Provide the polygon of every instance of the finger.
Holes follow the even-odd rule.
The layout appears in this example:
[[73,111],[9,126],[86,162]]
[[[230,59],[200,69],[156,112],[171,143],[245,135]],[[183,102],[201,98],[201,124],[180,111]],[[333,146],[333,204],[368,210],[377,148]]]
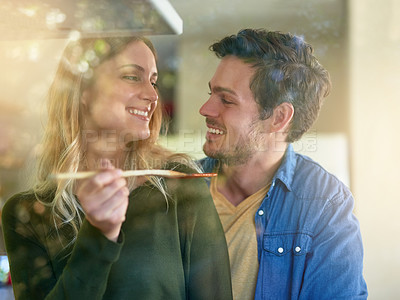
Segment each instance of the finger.
[[102,199],[105,199],[105,201],[100,201],[103,202],[107,201],[109,200],[106,200],[111,198],[122,189],[127,186],[127,182],[125,178],[117,178],[111,183],[100,190],[98,194],[98,197]]
[[[78,198],[81,200],[82,207],[87,214],[92,214],[101,208],[104,203],[113,201],[112,199],[121,189],[126,188],[126,180],[123,178],[117,178],[116,180],[107,186],[95,192],[91,191],[92,192],[86,194],[82,193],[78,194]],[[126,194],[125,196],[129,195],[129,190]]]
[[128,205],[128,201],[125,201],[118,206],[112,211],[107,212],[107,219],[103,221],[97,222],[95,222],[94,226],[98,228],[106,237],[114,241],[116,241],[117,238],[121,229],[122,223],[125,221],[126,217],[126,213]]
[[107,211],[109,211],[108,216],[112,214],[115,210],[117,210],[121,207],[127,207],[129,193],[129,189],[127,187],[123,187],[117,191],[114,195],[106,201],[102,203],[101,208],[102,210]]
[[124,222],[126,218],[126,213],[128,205],[128,200],[120,205],[116,207],[115,207],[110,216],[110,222],[114,224],[116,224]]
[[108,199],[100,205],[97,205],[94,209],[87,213],[87,217],[92,220],[97,224],[104,223],[104,222],[108,223],[113,224],[117,222],[118,218],[115,211],[119,211],[121,215],[120,216],[121,218],[124,217],[127,208],[129,191],[126,187],[124,187],[116,192],[112,197]]
[[122,170],[118,169],[114,169],[112,170],[104,171],[99,173],[92,177],[86,180],[80,185],[80,189],[82,193],[92,193],[102,189],[114,181],[118,178],[121,178],[122,174]]

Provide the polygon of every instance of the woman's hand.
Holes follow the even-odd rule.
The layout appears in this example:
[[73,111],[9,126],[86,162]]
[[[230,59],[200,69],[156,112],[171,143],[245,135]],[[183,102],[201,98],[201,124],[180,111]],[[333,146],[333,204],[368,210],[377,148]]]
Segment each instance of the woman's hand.
[[126,180],[121,176],[122,172],[120,169],[115,169],[108,160],[102,165],[106,167],[99,173],[92,177],[81,182],[78,187],[77,192],[77,196],[86,215],[86,219],[95,227],[99,229],[109,240],[116,241],[119,235],[122,224],[125,220],[128,203],[129,190],[126,185]]

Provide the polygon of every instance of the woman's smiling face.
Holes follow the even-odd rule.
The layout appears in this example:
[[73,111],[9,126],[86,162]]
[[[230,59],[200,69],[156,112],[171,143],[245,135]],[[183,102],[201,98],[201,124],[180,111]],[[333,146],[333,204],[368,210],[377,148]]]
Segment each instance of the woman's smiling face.
[[124,50],[114,57],[105,61],[95,68],[92,82],[89,87],[84,90],[82,95],[83,113],[83,126],[84,134],[96,134],[100,137],[115,136],[119,141],[124,143],[137,140],[146,139],[150,136],[150,132],[149,123],[157,105],[158,95],[156,90],[157,70],[155,56],[148,46],[143,41],[134,41],[126,46]]

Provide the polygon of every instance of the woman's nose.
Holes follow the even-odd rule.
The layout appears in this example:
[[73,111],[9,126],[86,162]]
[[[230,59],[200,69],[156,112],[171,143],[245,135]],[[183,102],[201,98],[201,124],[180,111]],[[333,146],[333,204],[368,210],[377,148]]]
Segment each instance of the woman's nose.
[[158,99],[158,93],[153,83],[149,82],[144,84],[146,85],[143,87],[142,96],[143,99],[148,100],[152,102],[156,102]]

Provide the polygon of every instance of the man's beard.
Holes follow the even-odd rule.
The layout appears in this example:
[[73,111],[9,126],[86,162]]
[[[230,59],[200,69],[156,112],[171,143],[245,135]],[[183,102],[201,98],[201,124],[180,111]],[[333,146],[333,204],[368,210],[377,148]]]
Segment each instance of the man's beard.
[[[233,145],[229,145],[229,141],[225,143],[220,148],[213,150],[207,149],[206,144],[211,142],[206,142],[203,147],[203,151],[207,156],[212,158],[217,159],[223,164],[232,166],[246,164],[258,151],[265,151],[266,147],[265,140],[262,136],[262,131],[259,125],[259,120],[258,118],[252,122],[250,126],[251,127],[250,131],[245,135],[240,135],[236,141]],[[224,146],[227,144],[229,146]]]
[[204,145],[203,149],[204,153],[208,156],[212,158],[217,159],[223,164],[228,165],[240,165],[244,164],[254,155],[254,151],[247,146],[240,146],[238,141],[238,143],[234,146],[234,149],[229,150],[229,151],[225,149],[219,149],[212,151],[208,151]]

